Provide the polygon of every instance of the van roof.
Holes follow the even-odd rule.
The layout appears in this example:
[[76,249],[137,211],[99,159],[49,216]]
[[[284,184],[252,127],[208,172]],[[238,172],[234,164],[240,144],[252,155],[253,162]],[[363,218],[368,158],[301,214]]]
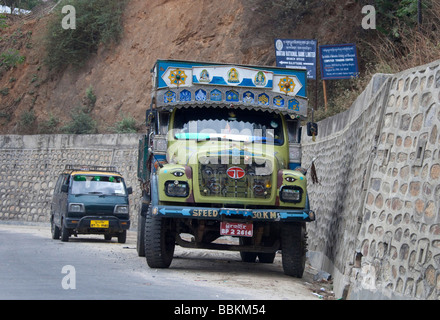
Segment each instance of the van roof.
[[74,174],[74,175],[81,174],[95,174],[97,173],[105,175],[117,175],[122,177],[122,175],[118,172],[116,167],[114,166],[107,166],[85,165],[66,165],[63,173]]

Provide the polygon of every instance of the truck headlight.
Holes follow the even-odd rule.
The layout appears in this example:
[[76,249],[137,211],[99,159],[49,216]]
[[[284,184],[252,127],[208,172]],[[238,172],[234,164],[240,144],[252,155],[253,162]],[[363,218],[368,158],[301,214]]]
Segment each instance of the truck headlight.
[[167,181],[165,184],[165,192],[167,196],[172,197],[188,197],[189,193],[189,186],[187,182],[181,181],[176,181]]
[[128,214],[129,212],[129,207],[126,205],[116,205],[114,211],[115,214]]
[[81,213],[85,212],[85,209],[84,204],[80,203],[73,203],[69,204],[69,212]]
[[280,197],[281,201],[285,202],[289,202],[296,203],[301,202],[302,195],[303,191],[300,187],[294,186],[283,186],[280,191]]

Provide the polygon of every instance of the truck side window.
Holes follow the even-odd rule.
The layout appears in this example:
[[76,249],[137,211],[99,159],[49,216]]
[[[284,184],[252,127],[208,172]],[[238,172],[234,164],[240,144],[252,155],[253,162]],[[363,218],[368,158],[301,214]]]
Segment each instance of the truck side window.
[[168,131],[168,127],[169,123],[170,113],[168,112],[160,112],[159,115],[159,135],[167,135]]
[[289,140],[292,143],[299,143],[298,128],[298,120],[287,120],[287,124]]

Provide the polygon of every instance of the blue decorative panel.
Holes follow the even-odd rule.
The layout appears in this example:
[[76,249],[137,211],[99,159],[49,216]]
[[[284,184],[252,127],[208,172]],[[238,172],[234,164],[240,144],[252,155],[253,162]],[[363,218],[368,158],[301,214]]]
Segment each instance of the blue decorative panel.
[[207,94],[205,90],[200,89],[195,92],[195,100],[198,101],[206,101],[207,97]]
[[270,99],[268,95],[264,93],[258,96],[258,104],[263,105],[269,106],[267,105],[269,105],[269,101]]
[[289,100],[288,107],[289,110],[298,111],[300,111],[300,105],[299,101],[295,100],[297,99],[291,99],[293,100]]
[[213,101],[222,101],[222,94],[220,90],[216,89],[212,91],[211,90],[210,96],[210,100]]
[[176,102],[176,93],[172,91],[168,90],[169,91],[165,92],[164,97],[164,102],[165,104],[169,103],[173,103]]
[[273,102],[274,106],[280,107],[284,107],[284,98],[281,96],[276,96],[275,98],[274,96]]
[[231,90],[226,92],[226,101],[231,102],[238,102],[239,100],[239,96],[238,92],[234,90]]
[[180,101],[184,101],[187,102],[191,101],[191,92],[187,90],[184,90],[180,92]]
[[247,91],[243,93],[243,102],[246,103],[254,103],[254,93],[251,92],[251,91]]

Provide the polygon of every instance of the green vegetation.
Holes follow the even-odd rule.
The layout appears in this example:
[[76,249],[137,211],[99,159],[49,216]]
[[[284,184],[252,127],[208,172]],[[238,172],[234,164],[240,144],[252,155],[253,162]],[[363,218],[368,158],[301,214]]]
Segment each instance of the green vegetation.
[[38,129],[39,133],[42,134],[53,134],[58,133],[58,132],[57,128],[60,123],[60,120],[52,114],[51,113],[49,119],[39,124]]
[[20,64],[24,63],[25,59],[25,57],[20,55],[19,51],[14,49],[9,49],[4,52],[0,54],[0,68],[5,68],[7,69],[15,67],[19,64]]
[[[121,16],[125,7],[126,0],[64,0],[57,7],[57,9],[48,25],[46,41],[46,49],[47,53],[46,62],[50,69],[58,71],[63,69],[69,65],[76,67],[81,67],[86,62],[90,55],[97,52],[98,48],[101,44],[108,45],[119,40],[122,32]],[[62,28],[62,21],[65,16],[61,11],[64,5],[71,5],[75,7],[76,13],[76,29],[68,29],[66,30]]]
[[95,120],[91,116],[91,115],[86,112],[83,107],[78,107],[71,112],[71,118],[72,120],[61,129],[62,132],[68,134],[95,134],[98,132],[97,128],[97,124]]
[[19,132],[25,134],[29,134],[34,133],[36,118],[35,114],[33,110],[28,110],[30,111],[26,111],[21,114],[18,123],[18,128]]
[[123,119],[115,124],[115,127],[111,128],[114,133],[136,133],[138,128],[136,121],[132,116],[123,116]]
[[95,105],[97,98],[93,90],[93,88],[91,84],[90,86],[86,91],[86,96],[85,107],[87,108],[87,112],[91,112],[93,109]]

